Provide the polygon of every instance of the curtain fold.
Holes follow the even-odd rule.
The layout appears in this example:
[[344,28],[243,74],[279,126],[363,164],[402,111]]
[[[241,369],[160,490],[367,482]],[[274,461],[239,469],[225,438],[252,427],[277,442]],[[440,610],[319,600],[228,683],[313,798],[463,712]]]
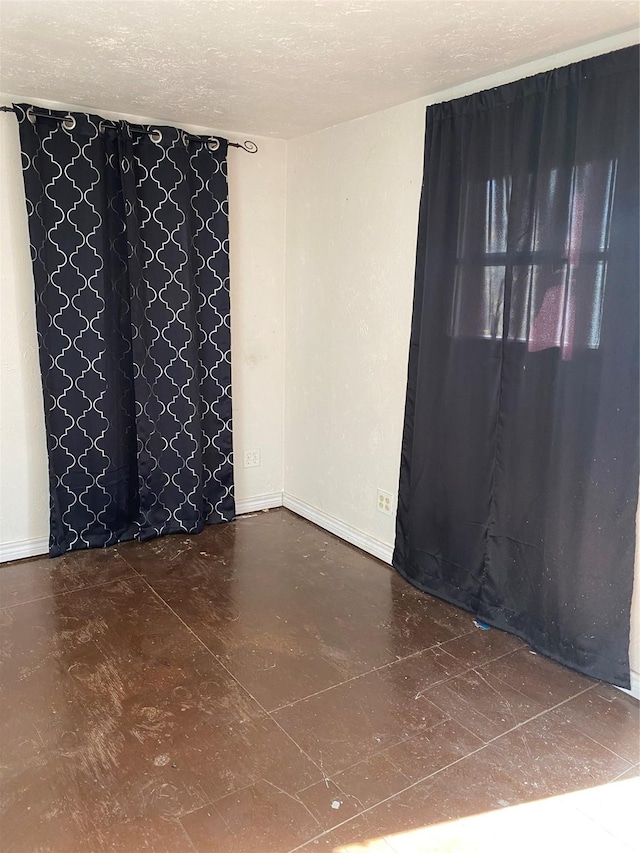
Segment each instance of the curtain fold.
[[205,524],[230,520],[234,517],[232,447],[228,227],[226,139],[194,139],[175,128],[106,123],[98,116],[33,109],[26,105],[13,105],[18,115],[36,295],[36,313],[49,461],[50,495],[50,554],[179,532],[195,533]]
[[425,165],[420,217],[394,565],[412,584],[472,611],[490,624],[520,635],[539,651],[582,672],[628,688],[628,653],[638,479],[638,50],[636,46],[427,109]]

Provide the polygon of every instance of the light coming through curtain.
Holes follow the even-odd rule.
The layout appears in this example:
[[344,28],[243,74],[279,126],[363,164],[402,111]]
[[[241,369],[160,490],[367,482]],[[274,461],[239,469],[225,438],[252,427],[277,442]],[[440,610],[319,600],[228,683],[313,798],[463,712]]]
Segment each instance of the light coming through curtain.
[[394,566],[414,585],[474,612],[491,625],[516,633],[544,654],[585,673],[628,688],[628,654],[638,480],[638,47],[633,47],[427,109],[424,183],[421,205]]

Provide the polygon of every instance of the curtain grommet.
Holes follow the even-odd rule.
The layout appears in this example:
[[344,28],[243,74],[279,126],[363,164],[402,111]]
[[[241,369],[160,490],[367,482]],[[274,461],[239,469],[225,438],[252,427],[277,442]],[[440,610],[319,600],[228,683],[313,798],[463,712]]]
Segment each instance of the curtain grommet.
[[220,147],[220,141],[216,138],[212,138],[208,140],[206,144],[208,149],[213,152],[217,151]]
[[34,125],[36,124],[36,117],[34,112],[33,107],[29,107],[26,111],[26,115],[31,124]]
[[156,128],[149,133],[149,137],[153,142],[157,144],[162,141],[162,132]]
[[73,130],[76,126],[76,120],[73,116],[69,114],[64,118],[62,122],[62,126],[67,130]]

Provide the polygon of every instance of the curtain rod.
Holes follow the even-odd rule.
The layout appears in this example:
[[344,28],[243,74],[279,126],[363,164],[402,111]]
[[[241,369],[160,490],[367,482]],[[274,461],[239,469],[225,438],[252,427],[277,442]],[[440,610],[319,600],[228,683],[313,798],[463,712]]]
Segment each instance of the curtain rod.
[[[63,117],[50,114],[46,112],[38,111],[31,107],[27,112],[31,121],[35,124],[35,116],[39,116],[64,122],[71,122],[73,123],[65,126],[69,129],[75,128],[75,120],[71,114]],[[252,154],[257,153],[258,147],[256,143],[250,140],[245,140],[243,143],[227,141],[228,146],[238,148]],[[200,141],[205,143],[218,142],[216,137],[207,137],[191,134],[181,130],[183,137],[191,140]],[[158,129],[145,130],[141,128],[134,128],[134,131],[141,134],[149,134],[153,139],[153,135],[162,132]],[[100,119],[99,128],[106,127],[117,127],[117,122],[107,119]],[[0,106],[0,111],[16,114],[16,110],[10,106]]]

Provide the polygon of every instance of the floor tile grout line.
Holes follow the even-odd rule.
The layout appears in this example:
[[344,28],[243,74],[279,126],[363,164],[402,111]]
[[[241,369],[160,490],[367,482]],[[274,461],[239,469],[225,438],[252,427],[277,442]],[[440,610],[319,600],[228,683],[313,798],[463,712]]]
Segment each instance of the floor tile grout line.
[[154,588],[142,574],[137,573],[140,578],[156,598],[172,613],[197,641],[211,656],[215,662],[219,664],[232,678],[241,688],[256,704],[264,714],[269,715],[269,712],[264,707],[239,680],[224,664],[188,624]]
[[321,773],[322,777],[321,781],[329,779],[323,768],[314,760],[281,725],[272,715],[272,712],[266,709],[258,699],[247,689],[227,666],[215,654],[187,623],[180,616],[160,595],[153,587],[146,578],[127,561],[126,561],[149,588],[152,592],[179,620],[186,627],[213,658],[230,676],[272,721],[317,770]]
[[[195,632],[160,595],[153,587],[149,581],[127,560],[123,557],[127,563],[133,570],[145,583],[153,593],[187,628],[214,659],[218,663],[225,669],[228,673],[283,733],[310,762],[319,770],[322,775],[321,781],[325,782],[330,781],[334,784],[342,791],[339,785],[326,772],[320,763],[320,765],[309,755],[283,726],[279,722],[273,715],[284,708],[290,707],[301,702],[358,679],[396,664],[410,659],[417,656],[423,652],[442,647],[443,643],[437,643],[431,646],[416,651],[406,656],[387,663],[334,685],[310,695],[272,710],[266,709],[257,699],[237,678],[208,646],[204,642]],[[429,685],[428,689],[441,685],[471,671],[475,671],[475,667],[470,667],[442,680]],[[483,667],[520,650],[517,649],[508,652],[482,664]],[[472,630],[444,641],[444,643],[451,642],[459,638],[474,632]],[[412,734],[405,738],[392,745],[397,746],[412,739],[416,734]],[[346,772],[367,758],[360,761],[355,763],[346,768],[341,769],[339,773]],[[369,759],[385,752],[387,750],[381,750],[368,757]],[[421,730],[417,734],[426,731],[434,727],[427,727]],[[474,733],[461,724],[458,724],[473,735]],[[457,723],[457,721],[447,715],[447,719],[452,720]],[[316,781],[310,785],[319,784]],[[299,792],[296,791],[296,799]],[[594,685],[590,685],[589,690]],[[445,649],[442,650],[449,654]],[[404,775],[403,771],[399,770]],[[347,796],[343,791],[342,793]]]
[[[352,676],[320,690],[279,706],[272,709],[267,709],[263,707],[263,710],[270,715],[326,692],[337,687],[344,685],[363,677],[386,668],[413,658],[424,652],[432,650],[436,648],[440,648],[449,656],[454,657],[443,646],[449,643],[474,633],[474,629],[472,628],[445,640],[419,649],[403,657],[392,660],[359,674]],[[122,555],[120,555],[139,577],[143,579],[154,592],[156,592],[151,582],[141,573]],[[467,672],[475,667],[470,667],[455,674],[454,675],[436,682],[429,686],[436,686]],[[482,664],[487,665],[519,650],[515,649],[505,653]],[[224,665],[215,654],[208,649],[214,656],[218,662]],[[231,670],[226,670],[231,674]],[[170,609],[172,608],[167,604]]]
[[[423,653],[439,648],[446,652],[449,656],[454,657],[443,648],[443,644],[437,643],[412,653],[402,658],[398,658],[354,676],[301,698],[274,708],[270,713],[276,713],[327,692],[338,687],[343,686],[366,676],[406,661]],[[516,649],[505,653],[482,664],[468,667],[431,684],[424,688],[425,692],[433,687],[439,686],[481,666],[489,665],[520,650]],[[451,640],[468,635],[463,634]]]
[[635,766],[633,762],[618,753],[614,750],[597,740],[586,732],[576,726],[576,727],[581,734],[588,738],[600,747],[605,749],[617,758],[626,762],[630,765],[626,769],[622,772],[627,772],[631,767]]
[[176,819],[177,824],[179,825],[180,829],[187,840],[190,849],[194,851],[194,853],[198,853],[197,849],[191,839],[186,829],[182,823],[182,816],[178,816]]
[[[321,827],[320,821],[318,819],[311,811],[311,810],[303,801],[299,799],[299,792],[297,792],[293,795],[291,795],[268,780],[264,780],[282,794],[290,798],[296,802],[301,805],[318,827]],[[315,784],[322,784],[319,782]]]
[[228,793],[221,796],[214,800],[207,800],[207,802],[182,814],[178,819],[181,820],[205,808],[215,808],[218,812],[225,825],[229,826],[223,816],[216,807],[216,803],[229,796],[232,796],[250,788],[259,781],[269,781],[262,778],[261,779],[241,785],[240,787],[234,789]]
[[423,782],[443,772],[458,763],[484,750],[492,742],[490,741],[467,754],[426,776],[414,782],[402,789],[368,807],[357,815],[352,817],[319,835],[307,840],[303,843],[289,852],[294,853],[306,844],[310,843],[320,838],[334,830],[345,826],[356,818],[366,814],[381,805],[395,798],[400,796]]
[[[383,755],[390,750],[426,733],[447,722],[454,722],[478,740],[483,740],[447,714],[445,719],[433,725],[422,728],[410,734],[398,741],[361,759],[353,764],[339,770],[326,778],[334,784],[339,786],[334,777],[353,770],[357,765]],[[408,782],[409,780],[402,768],[398,767],[392,759],[386,756],[390,762],[405,778]],[[438,711],[442,710],[433,705]],[[437,684],[442,684],[442,681]]]
[[[183,814],[178,819],[184,831],[188,837],[188,833],[182,822],[183,819],[205,808],[209,808],[216,812],[216,813],[230,834],[234,834],[232,829],[224,815],[216,805],[216,801],[210,801],[201,806]],[[249,784],[233,791],[229,795],[225,795],[218,800],[223,799],[226,796],[231,796],[250,787],[253,783],[249,783]]]
[[[286,730],[280,724],[272,715],[283,708],[289,707],[307,699],[328,691],[334,688],[348,683],[371,673],[384,669],[402,661],[407,660],[418,655],[423,652],[437,647],[441,647],[445,644],[437,644],[417,651],[403,658],[395,660],[362,674],[330,687],[304,698],[277,708],[272,711],[267,710],[225,665],[209,648],[193,630],[151,585],[148,580],[123,557],[127,563],[133,570],[138,577],[140,577],[151,591],[164,605],[189,631],[206,650],[225,670],[233,679],[275,724],[283,733],[297,748],[322,774],[324,781],[333,781],[331,777],[327,775],[323,767],[318,765]],[[591,684],[583,690],[579,691],[561,702],[557,703],[549,708],[544,710],[502,733],[471,752],[433,773],[423,777],[405,788],[363,810],[345,821],[302,843],[289,852],[294,853],[306,844],[322,837],[332,831],[367,813],[378,806],[383,804],[391,799],[404,793],[417,785],[438,774],[471,756],[482,751],[487,747],[508,734],[555,710],[580,695],[594,689],[595,685]],[[476,667],[469,667],[468,669],[459,672],[455,675],[429,686],[436,687],[470,671],[475,671]],[[627,761],[626,759],[606,747],[582,731],[581,733],[587,736],[592,741],[622,760]],[[498,657],[477,666],[487,666],[495,661],[514,653],[519,650],[515,649],[498,656]],[[339,771],[340,773],[345,772],[350,769],[349,767]],[[444,642],[451,642],[459,637],[455,637]],[[630,762],[627,762],[631,768],[634,765]],[[295,794],[293,798],[300,802]],[[334,783],[342,791],[338,783]],[[448,717],[456,722],[455,718]],[[307,808],[310,815],[315,818]],[[356,762],[352,767],[361,762]],[[466,636],[466,634],[461,634],[460,636]],[[504,683],[501,679],[496,679]],[[525,694],[520,694],[528,698]],[[627,772],[628,768],[623,772]],[[469,634],[474,632],[470,631]],[[404,740],[410,740],[410,738]]]
[[638,777],[640,777],[640,764],[636,763],[632,763],[629,768],[623,771],[612,781],[617,781],[623,776],[627,773],[629,772],[629,770],[635,769],[639,770]]
[[[529,701],[539,705],[540,703],[538,700],[533,698],[498,676],[488,673],[482,673],[478,672],[479,675],[488,676],[498,681],[522,696]],[[596,682],[572,694],[562,701],[569,701],[574,698],[593,689],[597,686],[597,682]],[[491,660],[490,662],[474,668],[474,672],[480,670],[496,662]],[[550,707],[553,708],[558,707],[555,705]],[[545,660],[551,660],[546,658],[545,658]]]
[[[239,680],[215,654],[195,632],[163,598],[153,587],[149,581],[133,566],[129,562],[126,558],[123,558],[131,567],[138,577],[140,577],[153,593],[179,620],[193,635],[198,641],[214,659],[218,663],[222,666],[233,679],[261,709],[275,724],[283,733],[310,762],[319,770],[322,775],[322,779],[318,781],[330,781],[340,787],[325,771],[321,764],[320,765],[309,755],[283,726],[279,722],[273,715],[284,708],[289,707],[298,703],[314,697],[342,685],[346,684],[370,674],[381,670],[416,656],[425,651],[428,651],[435,648],[442,647],[443,644],[438,643],[424,649],[421,649],[403,658],[394,660],[359,675],[353,677],[330,687],[329,687],[296,701],[272,710],[272,711],[265,708],[257,699]],[[467,673],[470,671],[475,671],[475,667],[470,667],[470,668],[463,670],[448,678],[446,678],[441,681],[435,682],[426,689],[430,689],[432,687],[436,687],[452,680],[459,676]],[[482,664],[481,666],[485,666],[495,662],[495,661],[514,653],[520,650],[516,649],[508,652]],[[523,722],[522,725],[534,719],[541,714],[553,709],[559,705],[557,705],[545,710]],[[392,746],[399,745],[412,739],[416,734],[414,734],[402,739]],[[339,773],[345,772],[363,761],[368,759],[362,759],[362,760],[353,764],[346,768],[341,769]],[[444,642],[450,642],[463,636],[467,636],[467,634],[461,634]],[[385,750],[382,750],[367,758],[374,757],[385,752]],[[593,688],[594,685],[589,685],[584,692]],[[426,727],[426,729],[421,730],[417,734],[419,734],[424,731],[434,727]],[[447,715],[447,719],[452,720],[457,723],[455,719]],[[470,731],[466,727],[459,723],[466,731]],[[568,698],[573,698],[580,694],[574,694],[574,696]],[[487,745],[496,739],[493,739],[486,744]],[[428,776],[418,781],[424,781]],[[512,728],[503,734],[513,730]],[[478,751],[483,748],[485,747],[479,747]],[[469,631],[468,634],[473,633],[473,631]],[[402,791],[410,789],[408,787]],[[467,754],[469,755],[473,754],[473,752]],[[296,792],[297,796],[300,792]],[[358,814],[364,813],[363,811]],[[568,699],[564,701],[570,701]],[[469,733],[473,734],[475,733],[471,732]],[[318,782],[312,784],[318,784]],[[496,736],[501,737],[502,735]]]
[[[455,761],[438,770],[433,773],[421,778],[407,787],[396,792],[389,797],[378,802],[369,807],[365,808],[345,821],[305,841],[300,845],[290,851],[290,853],[294,853],[302,847],[307,844],[322,837],[332,831],[340,827],[345,825],[380,805],[409,790],[417,785],[438,774],[471,756],[482,751],[487,747],[503,737],[542,716],[555,710],[578,696],[588,692],[597,685],[591,684],[583,690],[579,691],[566,699],[544,710],[511,728],[483,744],[475,750],[473,750]],[[274,709],[274,711],[269,711],[263,707],[259,701],[250,693],[224,664],[217,657],[173,609],[162,598],[151,586],[142,575],[140,575],[152,591],[167,607],[189,629],[203,646],[242,688],[262,709],[278,727],[291,741],[300,751],[322,774],[323,778],[317,782],[313,783],[292,796],[296,801],[301,802],[298,798],[298,794],[312,786],[323,781],[331,781],[342,792],[345,797],[352,796],[346,794],[342,789],[338,783],[333,780],[332,776],[348,771],[358,764],[367,759],[362,759],[361,761],[340,770],[338,774],[327,775],[323,767],[318,765],[316,761],[309,756],[306,752],[284,728],[280,724],[272,715],[274,712],[281,710],[281,708]],[[426,651],[441,645],[436,643],[435,645],[418,651],[404,658],[389,662],[379,667],[362,674],[354,677],[346,681],[323,690],[304,698],[311,698],[343,684],[346,684],[363,676],[390,666],[401,661],[419,655],[422,651]],[[474,666],[458,673],[450,678],[437,682],[430,686],[436,687],[470,671],[475,671]],[[480,666],[486,666],[519,650],[514,650],[491,660]],[[471,731],[463,725],[459,723],[453,718],[447,715],[447,719],[455,722],[467,731]],[[394,747],[411,739],[417,735],[413,735],[400,741]],[[287,705],[281,707],[289,707],[305,700],[301,699]],[[611,750],[607,750],[622,760],[627,760]],[[591,738],[589,738],[602,747],[608,749],[608,748]],[[305,806],[310,815],[317,821],[308,808]],[[382,750],[374,755],[383,754],[386,750]],[[211,803],[215,808],[215,801]],[[581,732],[584,736],[587,733]],[[368,756],[369,759],[375,756]],[[630,767],[634,766],[629,762]],[[527,698],[525,694],[520,694]],[[512,688],[519,692],[516,688]],[[306,804],[300,803],[304,806]],[[623,772],[627,772],[628,769]],[[421,731],[429,730],[427,729]]]
[[[588,686],[546,710],[530,718],[509,731],[516,729],[541,716],[545,713],[555,711],[563,705],[570,702],[579,696],[584,695],[596,689],[598,682],[588,685]],[[626,757],[621,755],[591,735],[584,731],[578,726],[575,728],[584,736],[600,747],[606,750],[616,757],[624,761],[628,762],[631,766],[635,766]],[[519,692],[517,688],[511,688]],[[528,698],[525,694],[520,694]],[[628,768],[622,772],[627,772]],[[501,682],[506,684],[508,682]]]
[[[542,709],[537,714],[543,713],[556,707],[558,705],[553,705],[548,708],[543,708],[540,702],[523,693],[505,681],[488,673],[483,673],[480,671],[484,665],[466,671],[460,674],[466,675],[470,672],[479,676],[496,694],[500,695],[497,688],[487,682],[487,677],[490,677],[497,681],[501,684],[517,693],[530,703]],[[581,691],[566,698],[561,701],[568,701],[576,697],[580,693],[584,693],[588,692],[594,688],[594,685],[590,685]],[[444,713],[448,713],[445,709],[436,703],[436,701],[429,699],[427,695],[427,700]],[[492,719],[481,711],[477,709],[476,710],[480,717],[490,721]],[[455,678],[434,685],[434,687],[440,686],[443,684],[448,684],[458,676],[453,677]],[[424,696],[431,690],[431,686],[424,691]],[[535,718],[535,714],[531,717],[528,717],[524,722]],[[475,734],[471,730],[467,729],[471,734]],[[491,661],[489,665],[495,661]]]
[[[132,566],[133,569],[151,591],[162,603],[187,629],[213,658],[230,676],[240,687],[273,722],[322,775],[323,779],[328,778],[324,771],[280,724],[262,704],[240,681],[226,666],[204,642],[176,611],[169,605],[151,585],[147,579]],[[128,565],[132,565],[127,561]]]
[[[323,779],[319,781],[331,781],[336,784],[331,777],[327,775],[323,767],[317,764],[289,733],[282,726],[272,715],[285,708],[292,706],[326,692],[336,687],[344,685],[370,674],[392,666],[395,664],[405,661],[417,656],[423,652],[431,650],[435,648],[442,648],[447,642],[452,642],[460,637],[473,633],[472,631],[462,634],[440,643],[416,651],[405,657],[394,660],[332,686],[305,697],[272,710],[268,710],[259,701],[240,681],[233,673],[204,642],[195,632],[163,598],[153,587],[146,577],[139,572],[124,556],[119,555],[130,567],[135,574],[126,576],[128,578],[138,576],[152,592],[165,606],[193,635],[203,647],[225,670],[242,689],[277,726],[312,764],[322,773]],[[578,696],[590,691],[598,685],[594,683],[572,695],[561,702],[554,705],[549,708],[542,711],[494,738],[493,738],[484,745],[488,745],[501,737],[534,720],[546,713],[555,710]],[[439,686],[471,671],[475,671],[480,668],[488,666],[503,658],[516,653],[520,649],[514,649],[499,656],[474,667],[470,667],[442,680],[429,685],[426,690]],[[617,757],[623,760],[628,761],[627,759],[619,755],[584,732],[581,733],[586,736],[591,740],[607,750]],[[393,745],[394,747],[411,739],[416,735],[412,735]],[[338,772],[341,773],[347,771],[361,762],[355,762],[355,764],[341,770]],[[512,686],[496,676],[492,676],[505,685]],[[516,688],[511,688],[526,698],[531,699]],[[99,586],[115,582],[123,578],[101,584],[94,586]],[[384,753],[384,749],[367,758]],[[447,714],[447,718],[457,722],[454,718]],[[460,725],[472,734],[475,734],[461,724],[457,723]],[[422,781],[429,777],[427,776],[418,781]],[[479,746],[478,751],[483,748]],[[632,762],[627,762],[632,766]],[[468,753],[469,756],[474,753]]]
[[[449,715],[447,715],[446,719],[429,728],[420,730],[417,734],[404,739],[386,750],[381,751],[381,753],[376,753],[376,755],[381,754],[395,747],[408,742],[414,737],[417,737],[448,722],[456,724],[475,739],[482,741],[482,738],[481,738],[457,720]],[[394,768],[398,770],[409,782],[409,778],[401,767],[391,757],[386,756]],[[471,753],[467,753],[469,756]],[[423,780],[429,776],[423,778]]]
[[[225,817],[221,810],[216,806],[215,802],[211,802],[210,806],[218,815],[222,821],[226,828],[229,833],[233,834],[231,827],[228,821]],[[242,786],[244,787],[239,790],[243,790],[246,788],[250,787],[250,785],[246,786]]]
[[543,716],[550,713],[570,701],[576,696],[587,692],[592,689],[593,685],[577,694],[539,713],[486,742],[481,746],[432,773],[418,780],[400,791],[395,792],[391,795],[368,807],[362,812],[350,818],[319,835],[307,840],[302,844],[288,852],[295,853],[304,846],[345,825],[389,801],[403,794],[429,779],[438,775],[451,767],[484,750],[488,747],[507,735]]
[[[258,782],[262,781],[274,788],[280,793],[302,806],[317,825],[321,828],[321,824],[306,804],[299,799],[298,795],[301,791],[292,795],[280,788],[268,779],[262,777],[261,779],[251,782],[224,795],[216,800],[212,800],[204,804],[181,815],[177,819],[181,824],[182,828],[186,833],[186,830],[182,824],[182,819],[191,815],[205,808],[210,808],[214,809],[227,828],[228,831],[233,834],[233,831],[217,805],[219,801],[227,797],[236,795],[242,791],[252,787]],[[312,783],[313,784],[320,784],[320,782]]]
[[42,596],[24,601],[18,602],[0,607],[0,612],[7,611],[25,605],[56,598],[62,596],[66,596],[105,586],[134,578],[141,578],[142,576],[125,560],[132,570],[133,574],[124,575],[113,579],[68,590],[59,591],[50,595]]
[[[272,709],[267,709],[259,703],[264,712],[271,715],[327,692],[333,689],[350,683],[366,676],[411,659],[425,652],[438,648],[453,657],[443,646],[475,632],[471,629],[441,642],[422,648],[403,657],[392,660],[322,689]],[[428,685],[425,690],[441,685],[471,671],[483,666],[487,666],[520,650],[515,649],[510,651],[475,666],[471,666],[441,680]],[[138,576],[142,578],[145,582],[176,616],[179,616],[156,591],[152,585],[122,554],[122,557]],[[233,674],[218,657],[203,643],[205,647],[224,668],[232,675]],[[233,676],[257,703],[258,700]],[[190,628],[195,637],[195,632]],[[188,624],[181,619],[186,626]]]
[[[371,669],[356,675],[300,698],[276,707],[269,712],[274,714],[291,707],[293,707],[303,702],[317,697],[339,687],[342,687],[362,678],[373,674],[382,670],[393,664],[407,660],[414,655],[411,655],[406,658],[396,660]],[[434,682],[434,686],[443,683],[447,678],[442,681]],[[431,647],[420,651],[428,651]]]
[[[384,755],[392,749],[403,744],[407,743],[413,739],[422,735],[448,722],[452,722],[454,723],[464,730],[474,738],[478,740],[483,740],[481,738],[466,726],[453,717],[446,711],[440,708],[434,704],[434,707],[446,714],[446,718],[443,720],[433,725],[422,728],[417,731],[386,747],[385,748],[363,758],[351,765],[345,768],[343,768],[327,777],[331,782],[342,790],[335,778],[335,777],[352,770],[360,764],[377,757],[377,756]],[[556,709],[565,702],[568,702],[580,695],[588,692],[593,689],[597,685],[589,685],[589,686],[578,692],[566,698],[559,703],[557,703],[531,717],[530,717],[503,733],[494,737],[491,741],[487,741],[483,746],[488,744],[516,728],[520,725],[524,725],[542,714]],[[457,675],[449,679],[434,683],[424,690],[425,693],[433,687],[439,687],[458,677]],[[385,756],[395,768],[397,770],[409,781],[401,766],[399,766],[390,756]],[[471,670],[466,670],[458,674],[466,674]],[[422,778],[418,781],[424,781],[428,776]],[[615,753],[616,756],[626,760],[623,756],[619,756]],[[600,747],[604,745],[596,741]],[[522,694],[525,698],[530,699],[524,694]],[[473,753],[467,753],[467,755],[471,755]],[[512,688],[518,692],[516,688]],[[311,783],[315,785],[319,783]],[[310,784],[307,788],[312,786]],[[466,757],[465,755],[460,758]],[[481,747],[477,748],[481,750]],[[301,790],[307,790],[306,788]],[[583,734],[587,733],[581,732]]]
[[[424,647],[401,658],[397,658],[353,676],[352,676],[320,690],[269,710],[260,704],[264,712],[270,715],[322,694],[340,686],[345,685],[371,674],[408,660],[425,652],[440,648],[451,657],[455,657],[442,647],[447,643],[473,633],[473,629],[449,638],[439,643]],[[130,563],[126,558],[122,557],[132,569],[138,577],[142,578],[145,582],[170,610],[188,626],[154,588],[151,582]],[[469,671],[469,669],[464,669],[454,675],[433,683],[428,688],[439,685]],[[200,641],[221,665],[232,675],[233,674],[218,657],[198,637]],[[487,665],[518,650],[513,650],[486,662]],[[247,690],[246,692],[257,702],[259,701]],[[195,632],[190,628],[196,637]],[[244,686],[238,681],[245,690]]]
[[322,775],[326,778],[324,771],[306,752],[282,726],[273,718],[271,714],[259,701],[240,681],[226,666],[182,618],[157,592],[142,575],[140,575],[149,588],[152,592],[190,632],[202,646],[212,657],[256,704],[262,711],[285,735]]
[[323,781],[330,780],[330,778],[326,773],[321,763],[319,764],[301,747],[289,732],[284,729],[280,723],[272,716],[270,712],[267,712],[268,716],[283,733],[322,775],[322,779],[317,781]]

